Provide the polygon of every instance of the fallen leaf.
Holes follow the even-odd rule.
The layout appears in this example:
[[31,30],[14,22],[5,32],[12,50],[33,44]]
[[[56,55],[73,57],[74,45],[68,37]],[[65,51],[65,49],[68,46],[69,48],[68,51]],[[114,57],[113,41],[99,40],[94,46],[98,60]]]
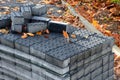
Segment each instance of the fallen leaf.
[[63,34],[64,38],[69,38],[69,36],[67,32],[63,30]]
[[40,31],[35,33],[37,34],[35,35],[42,35],[42,32]]
[[95,27],[99,26],[98,21],[97,22],[94,18],[92,21],[92,23]]
[[62,13],[62,10],[57,10],[57,13]]
[[76,35],[75,34],[71,34],[72,39],[73,38],[76,38]]
[[32,37],[34,37],[34,34],[32,33],[28,33],[26,34]]
[[0,29],[0,33],[7,34],[8,34],[9,30],[4,29]]
[[105,30],[104,34],[106,34],[110,36],[111,35],[111,31],[107,30]]
[[45,31],[48,35],[50,33],[48,29],[45,30]]
[[22,33],[24,34],[20,37],[24,39],[28,37],[26,33]]

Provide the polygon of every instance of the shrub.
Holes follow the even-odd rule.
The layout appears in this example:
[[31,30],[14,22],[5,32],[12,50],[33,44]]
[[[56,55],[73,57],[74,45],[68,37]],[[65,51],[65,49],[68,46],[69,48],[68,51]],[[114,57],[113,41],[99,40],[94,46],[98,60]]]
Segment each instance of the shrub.
[[120,4],[120,0],[111,0],[112,3],[115,3]]

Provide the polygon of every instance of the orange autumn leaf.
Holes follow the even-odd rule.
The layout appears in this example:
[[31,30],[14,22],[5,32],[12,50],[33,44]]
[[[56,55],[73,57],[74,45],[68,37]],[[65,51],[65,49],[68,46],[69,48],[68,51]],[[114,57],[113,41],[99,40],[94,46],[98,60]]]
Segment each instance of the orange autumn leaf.
[[107,30],[106,31],[105,29],[104,34],[111,35],[111,31]]
[[20,37],[24,39],[28,37],[26,33],[22,33],[24,34]]
[[35,35],[32,33],[28,33],[26,34],[32,37]]
[[63,34],[64,38],[69,38],[69,36],[67,32],[63,30]]
[[96,27],[100,26],[99,25],[98,20],[97,22],[94,18],[92,21],[92,24]]
[[42,32],[40,31],[35,33],[37,34],[35,35],[42,35]]

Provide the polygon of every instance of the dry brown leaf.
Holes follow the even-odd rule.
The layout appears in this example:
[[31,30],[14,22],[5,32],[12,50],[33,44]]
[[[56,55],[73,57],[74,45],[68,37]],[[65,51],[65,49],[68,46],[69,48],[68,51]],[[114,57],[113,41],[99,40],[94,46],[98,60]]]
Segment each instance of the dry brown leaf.
[[32,33],[28,33],[26,34],[32,37],[34,37],[34,34]]
[[69,36],[67,32],[63,30],[63,34],[64,38],[69,38]]
[[26,33],[22,33],[24,34],[20,37],[24,39],[28,37]]
[[72,39],[73,38],[76,38],[76,35],[75,34],[71,34]]
[[37,34],[35,35],[42,35],[42,32],[40,31],[35,33]]
[[48,29],[45,30],[45,31],[48,35],[50,33]]
[[8,34],[9,30],[4,29],[0,29],[0,33],[7,34]]

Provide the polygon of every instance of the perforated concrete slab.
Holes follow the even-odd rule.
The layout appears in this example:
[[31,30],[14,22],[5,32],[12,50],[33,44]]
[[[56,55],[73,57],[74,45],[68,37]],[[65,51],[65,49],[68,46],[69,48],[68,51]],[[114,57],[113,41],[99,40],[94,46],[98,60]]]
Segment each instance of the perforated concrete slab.
[[11,23],[10,15],[2,15],[4,16],[0,16],[0,25],[1,23],[0,28],[10,27]]
[[21,38],[15,41],[15,48],[24,52],[29,53],[30,51],[30,46],[31,46],[36,43],[41,42],[41,43],[45,41],[46,43],[48,40],[52,40],[60,36],[63,36],[60,34],[56,34],[52,33],[54,34],[50,33],[52,34],[48,34],[41,36],[27,37],[29,38],[23,39]]
[[19,37],[20,39],[20,35],[16,34],[13,34],[9,33],[11,34],[6,34],[0,37],[1,39],[1,44],[3,44],[10,47],[15,48],[15,39],[16,41]]
[[[46,80],[97,80],[110,79],[113,74],[113,58],[114,60],[113,55],[111,50],[114,43],[114,41],[112,38],[108,37],[95,33],[89,31],[84,29],[80,29],[72,27],[66,23],[61,22],[51,21],[45,18],[40,18],[40,21],[45,22],[46,24],[45,28],[43,27],[45,30],[47,27],[50,32],[50,34],[45,34],[41,36],[34,35],[36,36],[32,37],[29,37],[25,39],[20,38],[21,36],[22,35],[9,34],[1,36],[1,43],[12,48],[4,47],[6,46],[1,46],[0,49],[2,52],[0,56],[1,58],[0,63],[0,67],[4,68],[3,69],[3,72],[6,73],[10,74],[9,72],[5,71],[5,69],[15,74],[14,76],[18,78],[18,79],[27,80],[34,80],[32,79],[39,80],[39,79]],[[22,24],[25,22],[23,19],[22,15],[18,13],[14,13],[16,14],[11,14],[11,20],[13,21],[12,25],[18,24]],[[29,7],[36,10],[42,10],[43,12],[43,8],[44,8],[46,12],[46,6],[39,6],[37,5],[33,7]],[[38,28],[34,29],[35,28],[34,26],[36,25],[31,25],[35,23],[30,23],[29,27],[30,26],[29,31],[34,31],[34,33],[36,32]],[[62,34],[62,33],[64,29],[68,34],[70,38],[66,40]],[[43,14],[39,11],[33,11],[36,13],[33,15],[40,15]],[[25,15],[29,13],[24,13],[24,12],[29,11],[25,9],[21,9],[21,10]],[[33,19],[37,19],[35,21],[39,22],[39,18],[33,17]],[[76,38],[72,38],[71,36],[72,34],[76,36]],[[38,26],[39,24],[36,26],[40,27],[42,26]],[[30,22],[28,21],[26,20],[26,22]],[[14,21],[17,20],[16,22]]]
[[[47,56],[46,54],[46,61],[47,61],[55,65],[57,65],[61,67],[65,67],[69,65],[68,64],[70,63],[70,57],[71,57],[80,53],[81,52],[83,51],[81,50],[85,50],[85,48],[81,46],[79,46],[75,44],[69,44],[62,46],[48,52],[46,52]],[[74,50],[74,54],[73,52]]]
[[42,42],[38,43],[37,43],[31,46],[30,51],[31,54],[37,57],[39,57],[43,59],[45,59],[45,56],[46,52],[50,51],[51,50],[55,49],[60,46],[62,46],[66,44],[69,44],[65,38],[61,37],[55,39],[53,39],[46,41],[45,41],[41,43]]

